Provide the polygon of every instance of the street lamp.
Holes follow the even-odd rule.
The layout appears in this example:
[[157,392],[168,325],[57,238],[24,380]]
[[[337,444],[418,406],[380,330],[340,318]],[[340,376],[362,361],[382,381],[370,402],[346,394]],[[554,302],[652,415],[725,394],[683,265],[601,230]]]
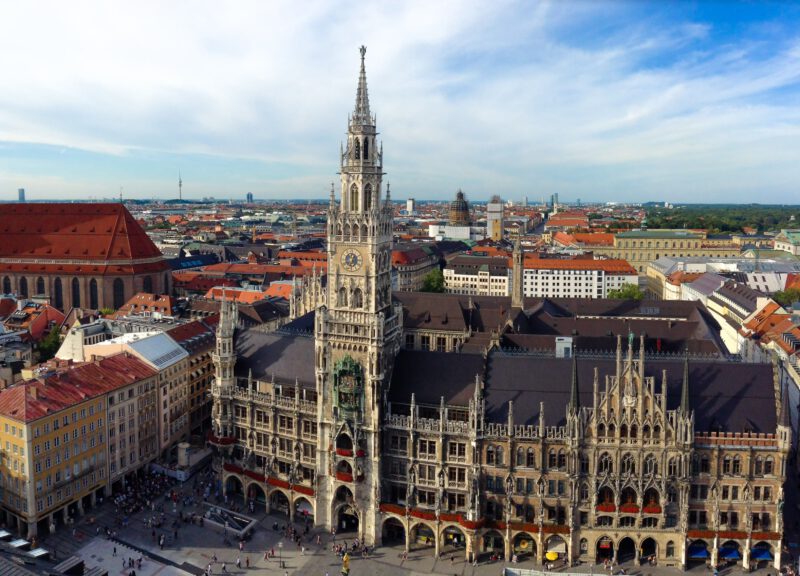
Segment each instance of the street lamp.
[[282,541],[278,543],[279,553],[279,564],[280,568],[284,568],[284,565],[282,561],[282,553],[283,543]]

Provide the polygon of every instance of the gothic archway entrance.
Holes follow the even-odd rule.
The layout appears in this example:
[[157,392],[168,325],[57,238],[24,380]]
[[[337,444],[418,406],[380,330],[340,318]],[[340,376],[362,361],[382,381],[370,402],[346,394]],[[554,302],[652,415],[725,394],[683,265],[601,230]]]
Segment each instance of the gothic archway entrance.
[[455,526],[449,526],[444,529],[442,535],[443,537],[440,550],[444,552],[449,552],[457,550],[464,550],[466,546],[466,537],[463,531],[459,528]]
[[270,496],[270,509],[272,513],[280,513],[289,516],[289,501],[287,496],[280,490],[274,490]]
[[625,537],[618,543],[617,562],[621,564],[635,560],[636,554],[636,546],[633,540],[629,537]]
[[245,492],[241,480],[237,477],[232,475],[227,478],[225,485],[225,489],[226,493],[230,496],[237,495],[241,495]]
[[401,521],[394,517],[390,517],[382,524],[382,545],[391,545],[404,544],[406,539],[405,529]]
[[435,546],[435,533],[429,526],[423,523],[418,523],[411,528],[409,535],[409,543],[410,547],[417,550],[422,549],[433,549]]
[[308,522],[313,522],[314,518],[314,510],[312,505],[308,499],[304,497],[297,497],[294,504],[295,508],[295,519],[299,521]]
[[352,504],[344,504],[338,508],[336,520],[336,528],[337,534],[342,533],[358,532],[359,526],[359,519],[357,511]]
[[536,558],[537,549],[536,548],[536,541],[529,533],[521,532],[514,537],[513,544],[513,548],[514,552],[520,559],[528,557]]
[[596,548],[596,559],[601,562],[605,560],[612,560],[614,556],[614,544],[611,538],[607,536],[603,536],[597,541]]
[[651,557],[654,559],[657,557],[657,544],[653,538],[648,537],[643,540],[640,547],[640,557],[643,562],[649,561]]

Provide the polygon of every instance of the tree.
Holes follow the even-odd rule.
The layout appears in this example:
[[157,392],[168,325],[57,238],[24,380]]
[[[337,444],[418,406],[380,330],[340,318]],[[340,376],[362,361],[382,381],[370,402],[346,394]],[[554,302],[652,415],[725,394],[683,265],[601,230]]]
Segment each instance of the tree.
[[800,288],[790,288],[783,291],[779,291],[774,293],[772,297],[774,300],[782,306],[787,307],[791,306],[795,302],[800,302]]
[[442,271],[438,269],[433,270],[426,275],[423,280],[422,292],[433,292],[442,293],[445,291],[444,278]]
[[61,345],[60,332],[57,326],[53,326],[48,334],[40,341],[38,346],[39,356],[39,362],[44,362],[54,357]]
[[619,290],[610,290],[606,296],[611,299],[632,300],[641,300],[644,296],[644,292],[635,284],[626,283]]

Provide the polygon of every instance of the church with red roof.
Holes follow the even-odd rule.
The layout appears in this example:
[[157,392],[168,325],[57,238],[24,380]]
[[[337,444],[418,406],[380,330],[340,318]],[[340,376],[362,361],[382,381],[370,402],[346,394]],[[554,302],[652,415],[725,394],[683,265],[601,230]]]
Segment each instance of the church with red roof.
[[137,292],[168,293],[171,285],[169,267],[161,253],[122,203],[20,203],[0,205],[0,276],[3,292],[23,298],[39,297],[48,299],[52,306],[65,311],[73,307],[90,309],[119,308]]

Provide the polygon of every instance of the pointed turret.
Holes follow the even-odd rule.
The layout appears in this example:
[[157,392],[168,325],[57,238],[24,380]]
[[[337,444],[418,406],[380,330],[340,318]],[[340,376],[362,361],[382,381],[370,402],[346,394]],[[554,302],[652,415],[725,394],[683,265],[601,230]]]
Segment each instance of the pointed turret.
[[685,354],[683,378],[681,397],[681,410],[684,415],[688,415],[690,410],[689,389],[689,366],[688,347]]
[[572,374],[571,389],[569,405],[569,409],[571,413],[575,413],[579,411],[580,405],[578,382],[577,359],[576,348],[573,345],[572,356]]
[[519,237],[515,241],[512,258],[513,262],[512,273],[512,297],[511,308],[516,309],[522,309],[524,296],[523,291],[523,271],[524,263],[523,254]]
[[365,66],[365,59],[366,47],[362,45],[360,48],[361,60],[361,65],[356,97],[355,108],[351,120],[352,124],[368,125],[372,125],[372,119],[370,111]]

